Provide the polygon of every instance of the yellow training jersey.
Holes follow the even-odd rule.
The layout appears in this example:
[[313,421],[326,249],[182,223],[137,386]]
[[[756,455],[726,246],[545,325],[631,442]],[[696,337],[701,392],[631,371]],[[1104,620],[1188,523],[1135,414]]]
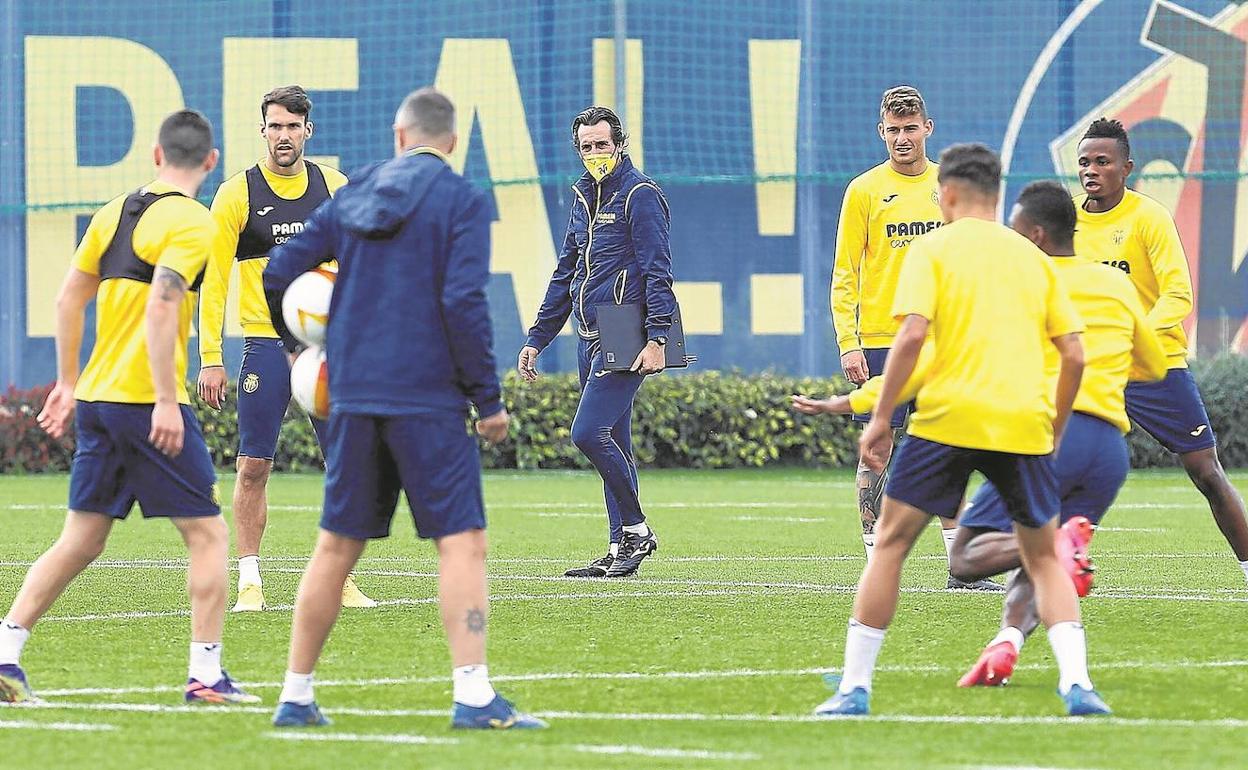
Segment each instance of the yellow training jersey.
[[964,217],[917,241],[906,256],[892,312],[899,321],[912,314],[927,318],[935,344],[931,367],[917,397],[909,431],[914,436],[956,447],[1039,456],[1052,451],[1053,396],[1045,359],[1053,338],[1083,331],[1083,324],[1048,257],[1024,237],[999,223]]
[[[1149,323],[1133,285],[1119,270],[1082,257],[1055,257],[1053,261],[1076,309],[1086,326],[1082,341],[1084,352],[1084,371],[1073,409],[1114,424],[1125,434],[1130,428],[1124,401],[1124,392],[1128,379],[1156,380],[1164,377],[1167,367],[1166,355],[1161,342]],[[1058,361],[1056,349],[1051,347],[1051,371],[1055,389]]]
[[1119,269],[1129,276],[1147,313],[1148,321],[1160,336],[1171,369],[1186,367],[1187,339],[1181,323],[1193,309],[1193,290],[1187,261],[1173,217],[1164,206],[1149,197],[1128,189],[1120,203],[1107,212],[1092,213],[1085,210],[1086,194],[1075,197],[1078,219],[1075,241],[1076,253]]
[[[1164,377],[1167,368],[1165,355],[1158,337],[1146,320],[1143,308],[1130,281],[1119,271],[1099,263],[1077,257],[1054,257],[1053,263],[1086,327],[1082,340],[1085,366],[1073,409],[1110,422],[1125,434],[1130,428],[1124,405],[1124,390],[1128,380],[1156,380]],[[930,337],[922,348],[913,373],[903,388],[898,401],[909,401],[918,392],[931,365],[935,347]],[[882,377],[876,376],[849,395],[850,405],[856,413],[866,413],[875,407],[882,385]],[[1055,394],[1059,361],[1056,348],[1049,346],[1047,366],[1051,378],[1050,393]]]
[[844,195],[837,233],[831,293],[831,310],[841,354],[863,348],[890,347],[900,324],[892,315],[892,304],[904,258],[914,238],[942,226],[942,217],[938,198],[937,164],[929,161],[925,172],[914,177],[896,172],[887,161],[851,180]]
[[[155,403],[155,391],[147,352],[146,333],[146,305],[151,282],[131,277],[111,277],[101,269],[101,260],[116,235],[128,193],[112,200],[95,214],[73,258],[72,267],[102,278],[96,297],[96,336],[91,356],[75,388],[76,400],[148,404]],[[153,202],[135,224],[131,245],[135,256],[144,263],[174,270],[193,287],[206,267],[215,227],[208,209],[193,198],[173,194]],[[190,404],[186,384],[187,346],[197,294],[188,290],[180,308],[175,363],[178,402]],[[143,189],[154,196],[178,191],[176,187],[156,180]]]
[[[223,328],[230,272],[238,250],[240,238],[252,214],[247,175],[245,171],[234,175],[221,184],[214,197],[210,211],[218,227],[210,261],[201,292],[200,315],[200,354],[202,367],[222,365]],[[262,275],[269,258],[264,257],[239,261],[240,313],[244,336],[277,338],[270,316],[262,285]],[[303,171],[294,176],[281,176],[270,171],[262,159],[256,166],[262,174],[262,178],[277,199],[294,201],[302,198],[308,189],[310,163],[306,163]],[[347,183],[347,178],[338,170],[317,164],[330,195]],[[262,206],[254,214],[276,219],[280,212],[265,211],[270,207]]]

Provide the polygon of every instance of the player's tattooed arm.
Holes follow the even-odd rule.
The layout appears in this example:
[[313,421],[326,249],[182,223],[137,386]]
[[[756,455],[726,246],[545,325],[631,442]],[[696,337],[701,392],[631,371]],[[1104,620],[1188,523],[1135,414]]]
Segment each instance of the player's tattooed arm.
[[484,635],[487,623],[485,614],[481,609],[475,608],[470,608],[466,614],[465,623],[469,632],[476,635]]
[[153,286],[160,300],[168,302],[180,302],[189,287],[183,277],[175,271],[165,267],[157,266],[153,278]]

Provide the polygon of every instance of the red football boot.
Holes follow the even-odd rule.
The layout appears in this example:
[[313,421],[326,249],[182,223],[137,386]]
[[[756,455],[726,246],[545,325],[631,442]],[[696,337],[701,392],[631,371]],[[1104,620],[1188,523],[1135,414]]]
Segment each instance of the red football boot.
[[1018,658],[1018,652],[1012,643],[1002,641],[987,647],[974,665],[958,682],[958,687],[989,686],[1005,686],[1011,676]]
[[1088,552],[1094,529],[1090,520],[1082,516],[1076,516],[1060,526],[1056,536],[1056,549],[1059,560],[1071,578],[1079,597],[1085,597],[1090,593],[1093,583],[1095,569]]

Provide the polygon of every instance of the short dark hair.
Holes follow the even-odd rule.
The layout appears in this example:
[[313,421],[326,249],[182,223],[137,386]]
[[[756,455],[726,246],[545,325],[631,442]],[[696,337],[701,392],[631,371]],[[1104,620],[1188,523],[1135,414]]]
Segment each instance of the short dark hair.
[[307,121],[313,105],[305,90],[300,85],[289,85],[276,88],[266,94],[262,99],[261,112],[262,120],[267,118],[267,110],[269,106],[276,104],[283,107],[291,113],[302,116]]
[[165,161],[172,166],[184,169],[193,169],[203,163],[213,149],[213,130],[210,122],[201,112],[187,109],[175,112],[165,118],[160,127],[158,137],[158,144],[162,149]]
[[1082,138],[1083,140],[1090,139],[1109,138],[1115,140],[1122,153],[1123,159],[1127,161],[1131,156],[1130,145],[1126,129],[1120,121],[1103,117],[1092,122]]
[[899,117],[907,117],[917,115],[924,121],[928,118],[925,101],[920,92],[912,86],[906,85],[900,85],[888,89],[882,93],[880,108],[880,116],[881,122],[886,113],[895,115]]
[[614,143],[619,146],[627,145],[628,136],[623,129],[621,120],[613,110],[604,106],[593,106],[584,110],[575,117],[571,125],[571,135],[574,146],[578,145],[578,129],[583,126],[592,126],[604,121],[611,127],[611,136]]
[[939,162],[938,181],[942,183],[954,179],[963,181],[985,195],[997,196],[999,190],[1001,175],[1001,163],[996,153],[982,143],[965,143],[948,146],[940,155]]
[[400,106],[398,120],[403,128],[413,128],[426,138],[441,137],[454,133],[456,120],[454,104],[445,94],[430,85],[412,92],[405,98]]
[[1016,202],[1024,215],[1034,223],[1044,228],[1050,239],[1058,246],[1072,246],[1077,222],[1077,214],[1070,191],[1059,182],[1051,180],[1043,180],[1030,183],[1022,190]]

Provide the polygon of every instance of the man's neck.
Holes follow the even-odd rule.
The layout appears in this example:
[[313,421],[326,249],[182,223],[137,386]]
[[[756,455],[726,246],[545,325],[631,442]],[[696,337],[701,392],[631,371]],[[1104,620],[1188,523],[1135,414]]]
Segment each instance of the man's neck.
[[158,169],[157,180],[169,184],[188,197],[195,198],[202,183],[203,179],[199,171],[184,170],[166,166]]
[[959,207],[953,211],[950,221],[955,222],[962,219],[978,219],[997,222],[998,218],[995,203],[989,204],[976,202],[976,203]]
[[1086,211],[1093,213],[1103,213],[1111,210],[1119,204],[1125,197],[1126,188],[1124,186],[1115,192],[1099,198],[1087,198],[1083,206]]
[[1054,258],[1071,258],[1076,256],[1073,245],[1061,246],[1053,246],[1046,243],[1040,246],[1045,253]]
[[304,172],[305,168],[304,160],[301,156],[295,163],[288,167],[283,167],[277,164],[273,159],[271,155],[266,155],[264,165],[267,170],[276,175],[286,177],[294,177]]
[[889,163],[892,170],[904,176],[909,176],[916,177],[921,175],[927,170],[928,164],[928,159],[924,156],[920,156],[918,160],[907,164],[900,164],[890,158]]

